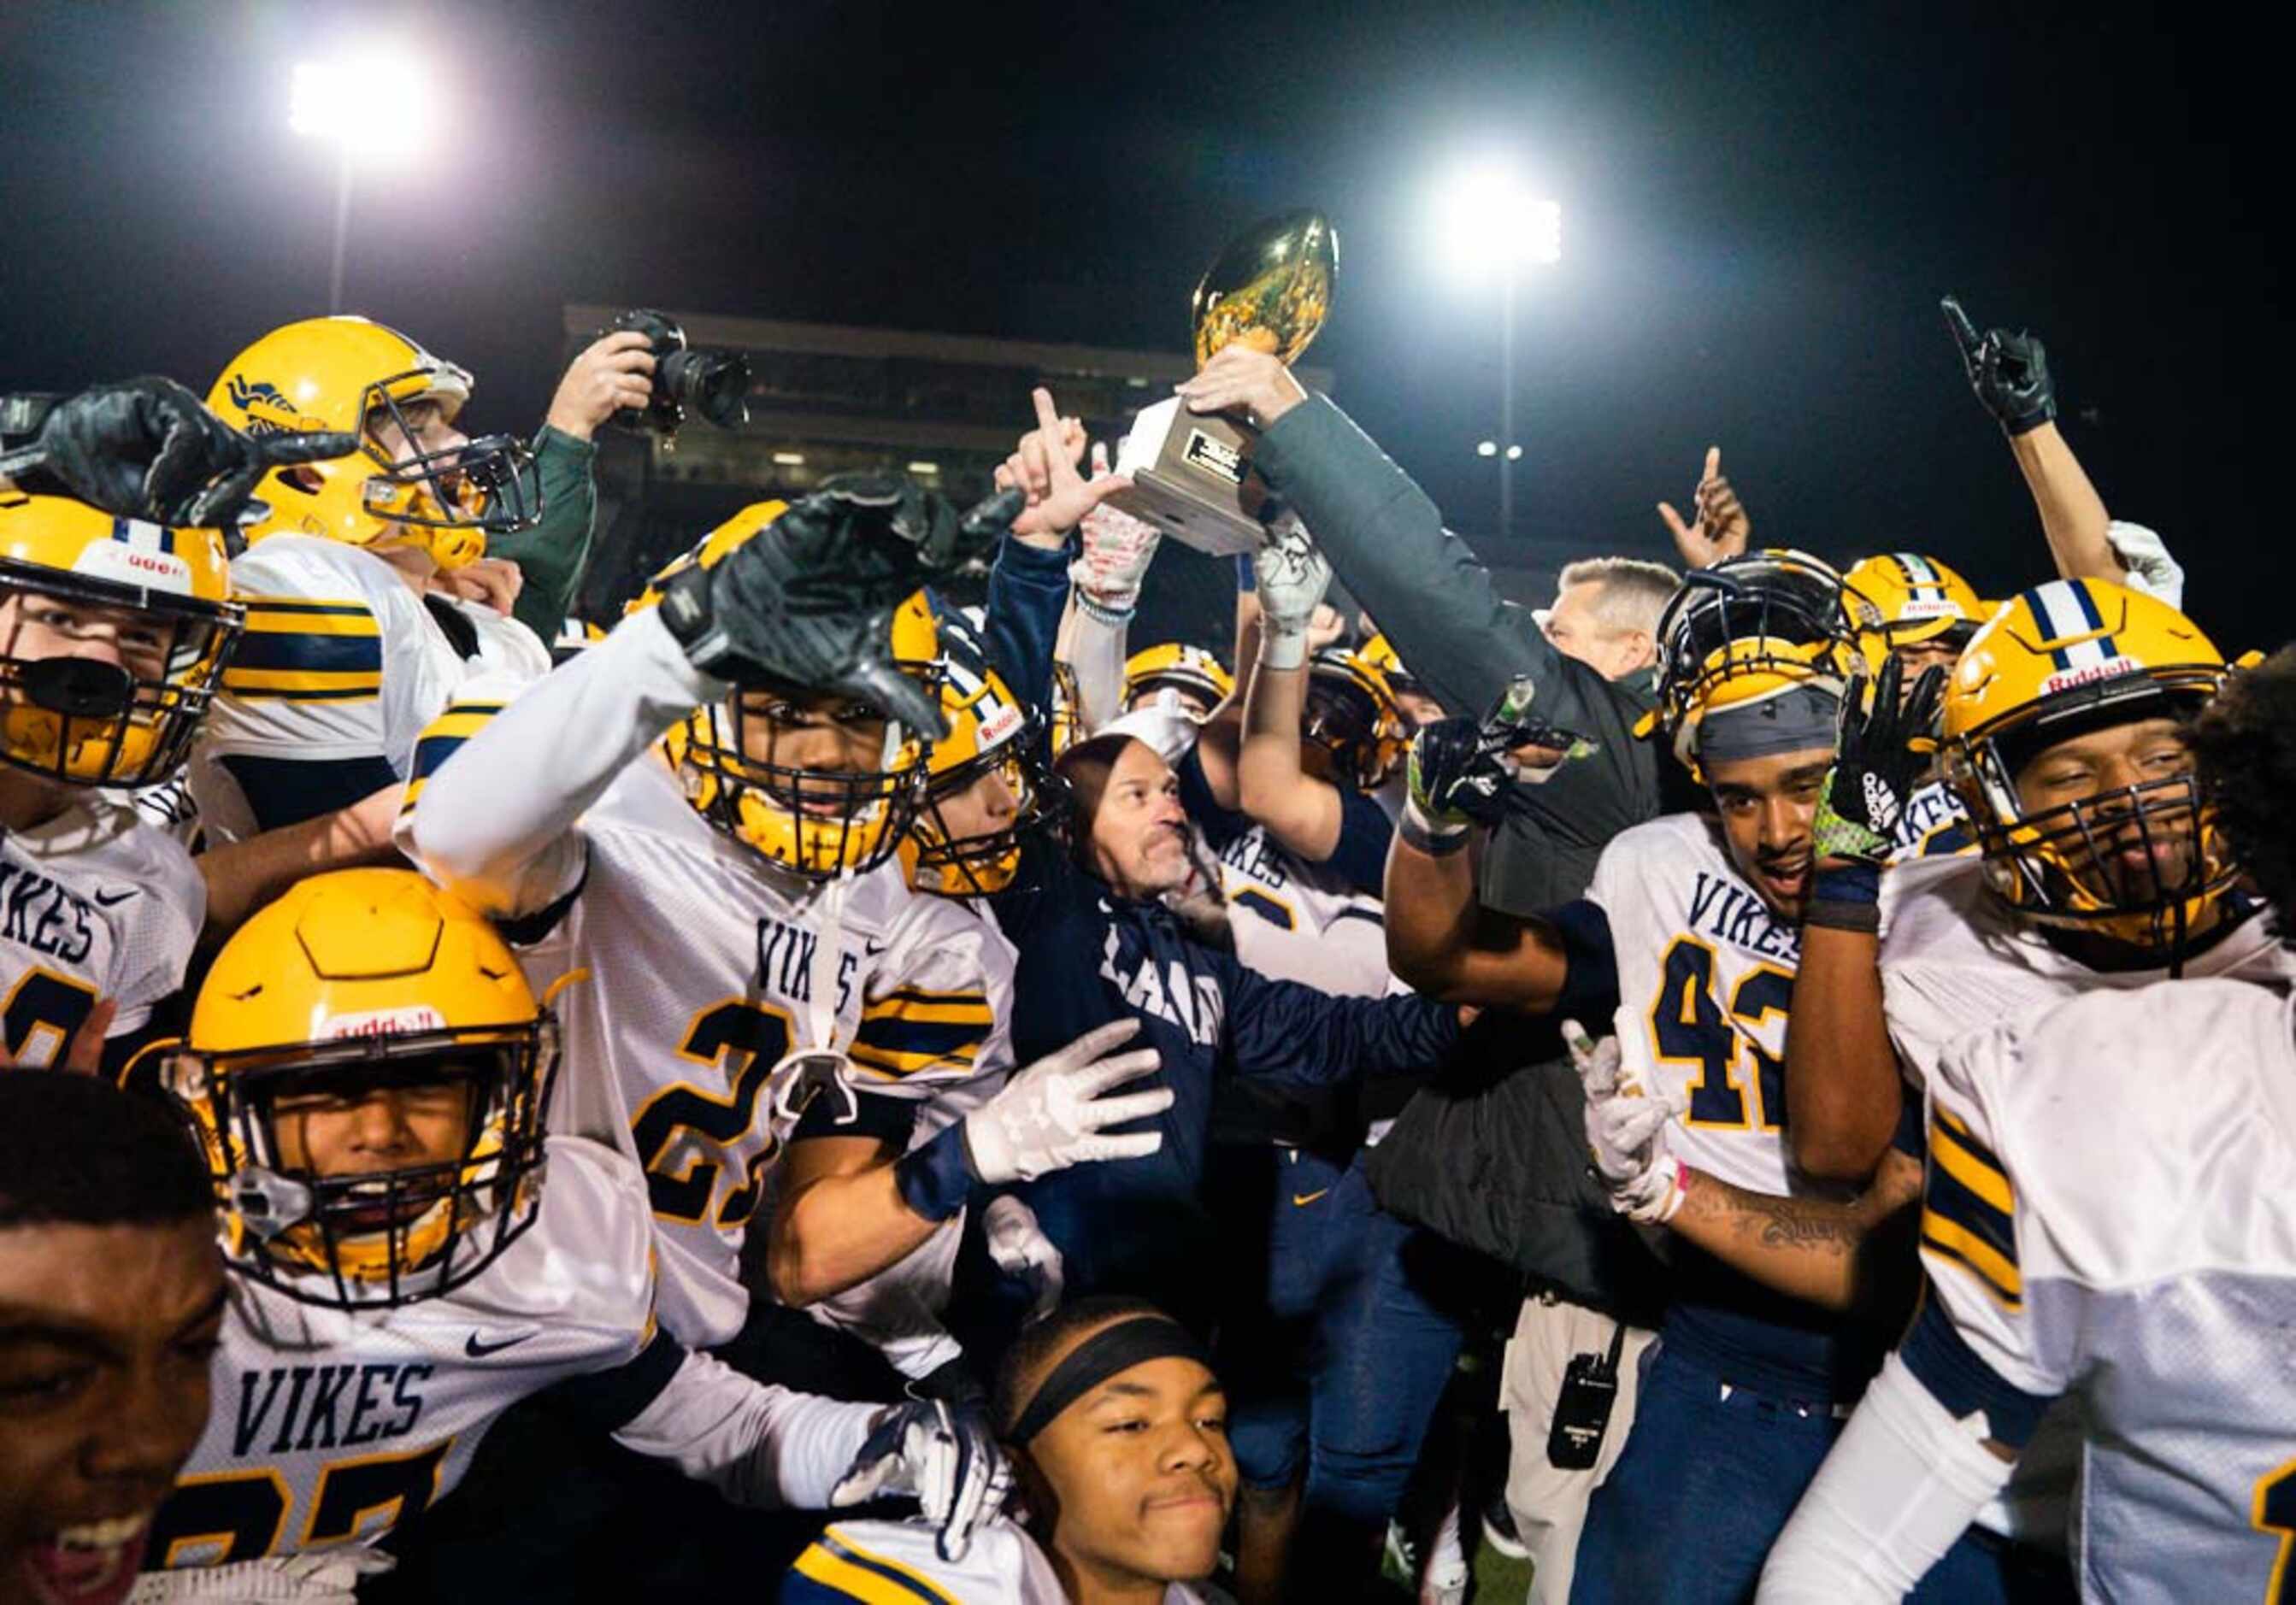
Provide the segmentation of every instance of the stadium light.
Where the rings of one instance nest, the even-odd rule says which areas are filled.
[[[1513,505],[1513,465],[1521,458],[1522,447],[1514,442],[1514,307],[1518,279],[1526,269],[1559,264],[1562,251],[1562,218],[1561,202],[1538,195],[1506,160],[1488,159],[1459,168],[1435,191],[1431,238],[1442,266],[1456,276],[1481,281],[1498,278],[1501,301],[1501,363],[1498,441],[1509,442],[1502,454],[1491,441],[1478,446],[1479,455],[1497,457],[1500,484],[1498,532],[1503,539],[1511,536]]]
[[[352,180],[355,168],[406,160],[420,151],[436,128],[436,111],[427,74],[414,55],[393,46],[373,45],[331,61],[304,61],[294,64],[290,79],[288,122],[291,133],[332,145],[337,155],[336,205],[329,299],[329,312],[341,311]]]
[[[1486,439],[1478,443],[1475,449],[1479,456],[1488,458],[1496,456],[1498,449],[1496,441]]]

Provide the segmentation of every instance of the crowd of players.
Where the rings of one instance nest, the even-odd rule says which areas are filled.
[[[649,393],[644,337],[610,334],[577,357],[534,439],[463,432],[471,375],[363,318],[290,323],[227,363],[205,400],[157,380],[0,408],[0,1601],[681,1599],[734,1589],[794,1601],[1335,1601],[1378,1596],[1383,1550],[1424,1600],[1463,1599],[1477,1542],[1529,1555],[1535,1601],[2280,1599],[2296,1539],[2296,1430],[2285,1339],[2296,1304],[2296,1053],[2288,999],[2296,866],[2276,802],[2296,774],[2296,653],[2234,666],[2181,610],[2181,574],[2157,536],[2111,518],[2060,434],[2041,347],[1946,305],[1950,332],[2033,491],[2046,547],[2005,541],[1996,602],[1925,554],[1767,548],[1711,453],[1688,518],[1661,506],[1685,569],[1596,555],[1566,568],[1551,609],[1516,607],[1399,466],[1272,356],[1231,346],[1180,390],[1250,431],[1268,535],[1239,567],[1232,650],[1128,639],[1158,534],[1047,391],[986,502],[968,511],[889,472],[743,509],[651,580],[609,629],[565,618],[590,540],[592,432]],[[955,607],[941,586],[986,564],[986,607]]]

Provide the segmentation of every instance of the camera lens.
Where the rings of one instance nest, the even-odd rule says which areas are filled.
[[[747,420],[746,397],[751,373],[746,356],[718,351],[682,349],[669,356],[662,362],[655,388],[718,428],[735,428]]]

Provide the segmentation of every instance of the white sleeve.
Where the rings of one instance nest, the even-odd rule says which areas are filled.
[[[144,874],[144,894],[136,900],[136,916],[120,949],[125,963],[116,994],[118,1011],[106,1036],[118,1038],[144,1028],[155,1006],[183,988],[196,942],[205,919],[206,885],[196,865],[175,840],[139,823],[136,833],[150,836],[152,851]]]
[[[2185,577],[2184,568],[2173,558],[2158,533],[2146,527],[2120,520],[2109,522],[2105,537],[2126,570],[2124,583],[2129,589],[2145,594],[2181,611]]]
[[[1013,958],[1002,935],[991,923],[946,900],[918,893],[904,905],[889,937],[887,953],[865,984],[861,1012],[848,1054],[852,1077],[867,1092],[910,1099],[934,1098],[951,1083],[996,1076],[1013,1065],[1010,1043]]]
[[[604,641],[535,683],[460,746],[428,779],[401,845],[433,878],[484,913],[506,917],[538,912],[572,890],[581,873],[583,847],[572,829],[584,812],[681,717],[726,692],[725,685],[693,667],[655,611],[626,618]]]
[[[732,1503],[751,1506],[827,1509],[832,1490],[851,1466],[882,1406],[834,1401],[757,1381],[709,1355],[689,1353],[661,1390],[644,1410],[612,1435],[633,1451],[673,1462],[686,1476],[712,1484]]]
[[[1078,699],[1078,726],[1085,735],[1095,733],[1124,711],[1123,693],[1129,626],[1106,623],[1092,618],[1078,603],[1072,589],[1057,640],[1055,657],[1070,665],[1075,677]]]
[[[1769,1554],[1757,1595],[1759,1605],[1837,1605],[1898,1601],[1915,1586],[2006,1483],[2013,1467],[1984,1446],[1984,1418],[1956,1422],[1895,1353],[1866,1391]]]

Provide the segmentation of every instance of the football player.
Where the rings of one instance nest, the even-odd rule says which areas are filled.
[[[1169,706],[1201,724],[1235,692],[1235,678],[1213,652],[1198,645],[1167,642],[1133,653],[1125,661],[1124,706],[1127,713],[1157,706]]]
[[[9,1605],[118,1605],[132,1586],[151,1521],[209,1418],[209,1371],[225,1303],[222,1261],[215,1248],[212,1196],[198,1158],[177,1122],[154,1102],[125,1095],[95,1076],[26,1070],[0,1075],[0,1601]]]
[[[1201,1605],[1221,1595],[1191,1586],[1218,1565],[1220,1534],[1235,1495],[1236,1467],[1226,1440],[1226,1399],[1209,1357],[1188,1331],[1144,1301],[1103,1295],[1062,1306],[1030,1330],[1004,1356],[996,1388],[996,1420],[1023,1484],[1027,1517],[984,1526],[960,1568],[936,1554],[928,1527],[881,1521],[837,1522],[800,1558],[778,1596],[787,1605],[840,1601],[996,1601],[1010,1605],[1076,1605],[1079,1601],[1124,1600],[1160,1605]]]
[[[1898,552],[1866,558],[1845,571],[1843,577],[1861,632],[1861,643],[1875,673],[1890,656],[1899,660],[1901,691],[1910,696],[1927,670],[1934,667],[1949,674],[1965,644],[1991,611],[1963,577],[1946,564],[1915,553]],[[1940,773],[1933,773],[1903,800],[1894,835],[1894,859],[1962,851],[1972,844],[1959,798]]]
[[[434,580],[474,570],[490,536],[531,528],[539,516],[531,454],[508,435],[470,439],[455,425],[472,388],[471,375],[391,329],[356,316],[308,319],[275,330],[232,359],[214,386],[209,403],[230,424],[256,435],[316,428],[357,433],[360,449],[339,460],[273,469],[257,486],[270,512],[245,531],[253,545],[233,561],[233,590],[248,603],[248,635],[226,676],[214,719],[190,766],[191,785],[209,844],[201,866],[209,884],[209,917],[224,929],[299,877],[323,869],[391,859],[390,831],[418,735],[463,682],[480,671],[522,681],[547,671],[549,653],[534,633],[494,605],[437,589]]]
[[[455,1488],[489,1429],[514,1402],[549,1388],[560,1407],[627,1447],[668,1461],[738,1503],[825,1508],[849,1470],[876,1491],[915,1487],[928,1454],[978,1453],[934,1519],[970,1507],[941,1533],[955,1551],[998,1478],[992,1451],[931,1406],[889,1411],[810,1397],[743,1377],[656,1329],[652,1235],[644,1178],[622,1154],[579,1138],[543,1134],[556,1059],[555,1026],[493,928],[409,871],[361,868],[308,879],[243,924],[215,960],[184,1042],[161,1075],[200,1132],[232,1275],[215,1375],[232,1402],[213,1413],[175,1491],[152,1523],[144,1599],[348,1598],[358,1576],[389,1567],[374,1544]]]
[[[565,1024],[574,1066],[554,1116],[557,1127],[614,1143],[644,1172],[660,1237],[664,1323],[695,1347],[723,1346],[742,1331],[752,1301],[738,1273],[744,1235],[794,1118],[815,1093],[865,1082],[882,1097],[911,1097],[1008,1067],[1008,1023],[997,1003],[1010,963],[986,925],[947,900],[910,894],[895,856],[913,820],[929,740],[938,733],[936,635],[916,579],[996,538],[1020,500],[1012,493],[966,518],[897,479],[854,476],[790,507],[764,503],[736,515],[660,578],[660,599],[498,711],[484,705],[452,710],[426,738],[401,835],[417,862],[512,929],[537,976],[589,967],[599,984],[569,1001]],[[1105,1036],[1035,1077],[1021,1077],[897,1165],[837,1180],[838,1208],[798,1211],[820,1230],[783,1232],[774,1243],[774,1279],[784,1300],[806,1304],[852,1285],[915,1249],[963,1205],[964,1185],[1048,1168],[1149,1139],[1100,1139],[1098,1126],[1140,1111],[1090,1094],[1147,1067],[1135,1057],[1097,1063]],[[634,760],[667,734],[676,773]],[[912,1185],[921,1167],[937,1167],[930,1203]]]
[[[1526,922],[1478,911],[1468,854],[1470,807],[1484,813],[1509,780],[1481,732],[1467,721],[1445,721],[1415,739],[1412,789],[1386,880],[1390,956],[1398,974],[1431,995],[1582,1020],[1616,1019],[1619,1044],[1657,1107],[1682,1113],[1669,1137],[1682,1159],[1753,1193],[1775,1196],[1808,1191],[1784,1141],[1783,1055],[1816,854],[1812,827],[1834,755],[1841,692],[1857,662],[1854,629],[1834,571],[1799,553],[1759,553],[1694,572],[1669,609],[1660,637],[1660,726],[1711,798],[1714,813],[1671,815],[1621,833],[1604,849],[1587,898]],[[1609,1478],[1594,1494],[1577,1554],[1574,1599],[1740,1600],[1751,1590],[1768,1548],[1880,1358],[1883,1338],[1827,1310],[1778,1296],[1719,1259],[1688,1248],[1675,1257],[1672,1301],[1653,1359],[1643,1371],[1632,1431]],[[1971,1553],[1935,1581],[1972,1598],[1985,1562]]]
[[[1932,1292],[1791,1523],[1763,1576],[1762,1600],[1892,1601],[2004,1485],[2053,1399],[2079,1395],[2085,1429],[2079,1528],[2084,1598],[2281,1599],[2288,1587],[2296,1521],[2284,1335],[2296,1306],[2290,1088],[2296,1085],[2296,1049],[2285,987],[2187,976],[2132,989],[2100,986],[2043,1015],[2000,1015],[1948,1050],[1930,1083],[1930,1163],[1923,1215],[1923,1257]],[[2296,928],[2296,888],[2285,814],[2296,716],[2296,656],[2286,651],[2234,676],[2190,730],[2199,772],[2185,791],[2191,825],[2153,814],[2147,829],[2202,840],[2219,827],[2285,931]],[[2158,861],[2128,866],[2158,883]]]
[[[120,1067],[146,1034],[156,1006],[180,989],[206,904],[200,873],[176,840],[140,819],[125,796],[171,778],[199,731],[242,624],[242,610],[229,599],[224,537],[212,529],[169,528],[104,513],[65,496],[0,495],[0,1063]]]
[[[882,1173],[978,1109],[1002,1083],[991,1066],[968,1077],[852,1077],[848,1098],[816,1100],[797,1124],[779,1167],[770,1261],[780,1296],[871,1343],[901,1373],[920,1383],[947,1369],[932,1385],[977,1393],[980,1384],[960,1364],[961,1348],[939,1321],[949,1295],[962,1223],[955,1216],[893,1265],[841,1291],[822,1274],[820,1242],[849,1223],[866,1223],[868,1211],[852,1201],[895,1179]],[[1025,835],[1044,827],[1057,787],[1036,757],[1041,734],[957,616],[938,618],[940,708],[948,733],[931,745],[922,803],[897,852],[914,891],[947,904],[934,921],[939,929],[970,919],[990,1009],[1007,1017],[1012,1005],[1011,948],[986,910],[970,900],[1004,890],[1014,879]]]

